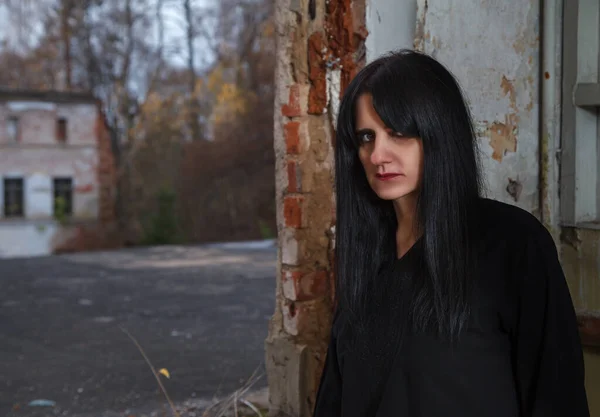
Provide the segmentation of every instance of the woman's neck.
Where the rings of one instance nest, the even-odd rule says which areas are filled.
[[[397,255],[399,259],[412,247],[418,238],[419,233],[416,220],[417,200],[416,194],[411,194],[394,201],[394,207],[397,219],[398,227],[396,233],[396,239]]]

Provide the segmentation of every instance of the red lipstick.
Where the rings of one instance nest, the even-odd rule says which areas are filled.
[[[400,176],[402,174],[396,173],[387,173],[379,174],[380,173],[376,174],[376,178],[380,180],[385,181],[393,179]]]

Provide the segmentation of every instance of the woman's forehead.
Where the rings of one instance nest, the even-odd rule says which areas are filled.
[[[364,125],[372,125],[374,124],[383,127],[387,127],[380,117],[373,105],[372,95],[368,93],[364,93],[359,96],[356,101],[355,112],[355,127],[359,128]]]

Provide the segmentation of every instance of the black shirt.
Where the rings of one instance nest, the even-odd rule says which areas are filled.
[[[371,344],[376,355],[365,355],[363,350],[354,348],[356,340],[351,321],[341,313],[335,315],[329,347],[315,405],[315,417],[439,417],[580,417],[589,416],[584,381],[583,355],[572,301],[551,235],[535,217],[522,209],[492,200],[482,199],[479,214],[478,270],[469,324],[456,343],[445,342],[430,331],[406,332],[398,349],[366,339],[361,343]],[[418,241],[401,259],[395,261],[391,271],[399,276],[421,249]],[[401,287],[394,286],[386,293],[390,303],[411,296],[410,291],[399,295]],[[386,358],[384,354],[395,351]]]

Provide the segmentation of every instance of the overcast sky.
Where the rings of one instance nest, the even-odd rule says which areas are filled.
[[[175,46],[178,50],[168,57],[172,64],[179,66],[187,66],[187,56],[185,39],[186,31],[182,5],[171,0],[166,2],[163,8],[163,19],[165,31],[165,42],[172,50]],[[43,28],[38,24],[32,24],[33,27],[24,29],[18,26],[16,19],[10,19],[5,6],[0,2],[0,42],[6,41],[10,46],[15,46],[19,38],[25,39],[32,47],[41,34]],[[19,0],[20,4],[28,22],[34,22],[40,19],[44,11],[41,6],[44,0]],[[196,43],[196,68],[200,69],[211,63],[214,58],[207,43],[203,39],[199,39]],[[193,0],[193,5],[201,8],[216,5],[218,0]],[[155,32],[147,35],[152,39],[156,39],[158,33]]]

